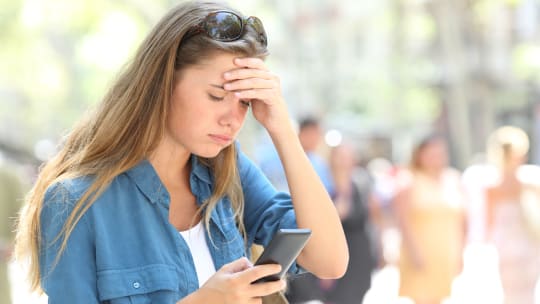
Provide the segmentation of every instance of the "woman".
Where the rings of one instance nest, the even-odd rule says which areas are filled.
[[[505,126],[496,130],[488,139],[488,156],[491,162],[497,166],[498,170],[497,182],[486,189],[486,225],[487,239],[496,246],[499,256],[499,268],[505,303],[538,303],[533,300],[535,285],[540,275],[540,236],[538,226],[534,226],[540,219],[526,218],[535,214],[529,208],[540,209],[540,198],[538,186],[538,167],[529,165],[524,165],[529,147],[528,137],[524,131],[518,128],[510,126]]]
[[[398,191],[394,202],[402,236],[402,246],[399,263],[400,277],[400,296],[411,298],[418,304],[435,304],[450,296],[452,280],[461,271],[461,259],[465,238],[465,230],[464,197],[462,188],[460,184],[460,176],[457,171],[448,167],[447,147],[444,139],[436,135],[431,135],[420,141],[413,151],[410,168],[410,177],[403,189]]]
[[[266,36],[261,21],[255,17],[245,18],[238,12],[217,3],[189,2],[175,7],[155,26],[95,112],[80,123],[71,133],[60,151],[42,170],[21,216],[17,242],[18,258],[28,257],[30,262],[30,281],[34,289],[43,289],[52,303],[261,303],[261,298],[284,289],[284,280],[259,284],[250,284],[259,278],[279,271],[279,265],[252,266],[246,257],[248,248],[253,244],[266,245],[278,228],[312,228],[312,238],[298,258],[298,264],[322,278],[342,277],[348,261],[347,248],[337,212],[300,146],[280,91],[279,78],[270,72],[262,60],[267,53]],[[269,133],[283,162],[291,192],[291,196],[276,191],[260,171],[240,150],[235,140],[250,107],[254,116]]]
[[[371,286],[371,276],[377,265],[375,243],[373,239],[373,226],[370,214],[371,207],[371,180],[366,170],[359,169],[354,151],[354,147],[347,142],[333,148],[330,152],[330,166],[335,188],[334,202],[340,216],[348,244],[349,254],[352,258],[350,262],[346,273],[343,278],[325,283],[329,285],[327,295],[328,303],[345,304],[352,304],[361,303],[366,293]]]

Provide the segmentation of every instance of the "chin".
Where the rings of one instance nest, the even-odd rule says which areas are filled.
[[[197,156],[205,158],[213,158],[217,156],[225,147],[219,146],[221,147],[210,147],[203,149],[198,150],[200,151],[194,151],[193,154],[197,155]]]

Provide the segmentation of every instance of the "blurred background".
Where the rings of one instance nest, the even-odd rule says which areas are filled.
[[[307,112],[324,117],[324,124],[330,128],[340,128],[367,142],[366,157],[382,153],[393,159],[404,160],[411,138],[433,126],[448,135],[451,141],[452,162],[459,167],[465,167],[477,153],[484,151],[484,139],[495,126],[505,123],[517,124],[534,135],[538,113],[540,56],[539,33],[540,12],[538,0],[457,0],[453,1],[391,0],[360,2],[351,0],[243,1],[228,1],[246,14],[255,14],[263,20],[269,37],[269,66],[282,77],[284,94],[294,115]],[[180,1],[137,1],[3,0],[0,4],[1,39],[0,58],[0,147],[4,155],[22,163],[37,163],[49,154],[49,150],[87,108],[97,103],[116,72],[128,59],[150,28],[165,11]]]
[[[375,159],[385,159],[392,166],[406,165],[415,141],[426,133],[437,131],[447,139],[450,165],[461,171],[484,160],[487,136],[501,125],[513,125],[525,130],[531,140],[527,163],[540,164],[540,0],[389,0],[367,1],[345,0],[304,0],[288,1],[268,0],[226,1],[247,15],[256,15],[263,21],[269,38],[269,67],[281,77],[283,92],[294,120],[310,115],[320,119],[326,138],[320,149],[323,156],[344,137],[354,143],[360,167]],[[54,154],[59,141],[88,108],[98,103],[116,73],[129,58],[149,30],[168,9],[181,1],[103,0],[0,0],[0,162],[21,178],[26,189],[30,186],[40,164]],[[250,118],[241,134],[240,142],[248,154],[257,159],[268,140],[266,133]],[[15,285],[14,303],[29,303],[20,278],[12,274]],[[391,228],[385,238],[388,250],[397,252],[399,232]],[[392,269],[381,267],[386,280],[394,280],[396,276]],[[5,217],[0,223],[9,223]]]

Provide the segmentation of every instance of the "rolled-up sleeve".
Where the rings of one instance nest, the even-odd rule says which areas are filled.
[[[58,259],[57,257],[62,241],[58,236],[71,212],[76,201],[66,185],[56,183],[47,190],[44,200],[43,208],[40,215],[41,225],[40,260],[40,274],[43,288],[48,297],[48,303],[99,303],[97,294],[96,281],[95,248],[91,230],[84,215],[75,226],[69,237],[66,248]]]

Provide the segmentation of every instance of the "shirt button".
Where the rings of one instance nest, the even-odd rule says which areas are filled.
[[[133,284],[133,288],[137,289],[140,288],[140,283],[138,282],[134,282]]]

